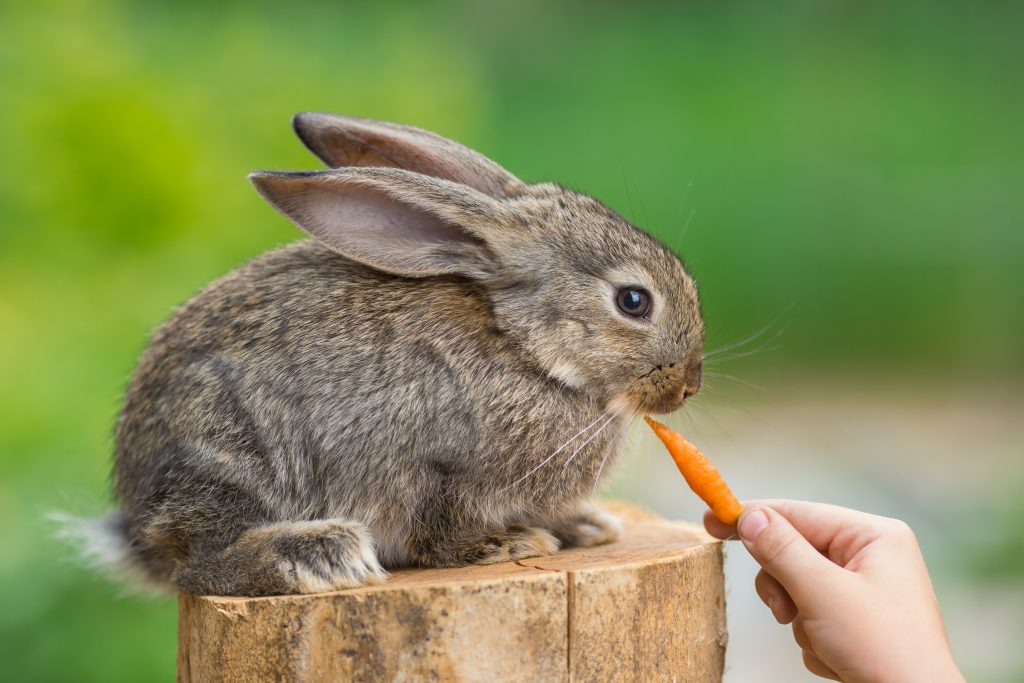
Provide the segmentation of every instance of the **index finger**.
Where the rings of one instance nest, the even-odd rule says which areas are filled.
[[[706,530],[710,535],[723,540],[733,540],[738,539],[738,535],[736,525],[728,525],[720,521],[709,509],[704,512],[703,523]]]
[[[821,552],[826,552],[831,544],[841,535],[854,536],[865,531],[873,532],[880,531],[888,521],[883,517],[835,505],[805,501],[781,499],[757,499],[743,502],[744,511],[748,511],[758,507],[770,507],[788,520],[808,541],[811,545]],[[709,534],[724,540],[738,537],[736,526],[723,524],[708,511],[704,515],[704,525]]]

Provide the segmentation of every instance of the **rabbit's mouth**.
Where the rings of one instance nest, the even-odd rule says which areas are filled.
[[[627,391],[627,397],[637,408],[638,412],[657,414],[669,413],[683,406],[685,402],[699,391],[702,380],[702,364],[670,363],[653,367],[650,371],[633,383]]]

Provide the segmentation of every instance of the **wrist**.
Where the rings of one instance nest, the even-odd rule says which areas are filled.
[[[948,648],[943,651],[929,652],[916,661],[908,662],[906,667],[892,668],[880,673],[877,677],[868,677],[864,683],[967,683],[953,657],[951,652]]]

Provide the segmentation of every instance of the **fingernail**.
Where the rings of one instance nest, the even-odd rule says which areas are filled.
[[[737,529],[742,540],[748,541],[752,541],[768,526],[769,521],[765,513],[761,509],[756,509],[746,514],[741,520]]]

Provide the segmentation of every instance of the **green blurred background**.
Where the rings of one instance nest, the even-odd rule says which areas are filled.
[[[712,348],[762,332],[713,372],[692,424],[750,491],[788,462],[793,466],[775,480],[781,493],[822,497],[916,520],[944,602],[959,655],[972,680],[1009,681],[1024,677],[1020,648],[994,646],[975,607],[981,591],[995,604],[1024,606],[1024,432],[1024,137],[1023,4],[818,1],[655,3],[447,2],[347,7],[340,3],[68,1],[0,4],[0,539],[0,678],[19,681],[168,680],[174,675],[174,599],[130,597],[77,565],[44,518],[54,508],[92,514],[107,506],[112,425],[121,393],[149,331],[201,285],[259,253],[297,238],[296,229],[263,204],[244,178],[254,168],[318,168],[289,130],[292,112],[324,110],[409,123],[446,134],[488,154],[526,180],[555,180],[595,195],[676,247],[700,282]],[[700,509],[651,488],[662,465],[639,455],[623,466],[613,492],[692,518]],[[774,680],[755,661],[765,649],[767,620],[744,641],[742,611],[732,614],[731,680]],[[750,452],[768,441],[748,428],[765,421],[785,434],[774,456]],[[741,610],[752,591],[738,566],[731,597]],[[1010,614],[994,631],[1024,634],[1024,618]],[[844,435],[878,437],[853,454]],[[818,441],[791,440],[810,426],[825,434]],[[980,514],[993,520],[980,532],[969,522]]]

